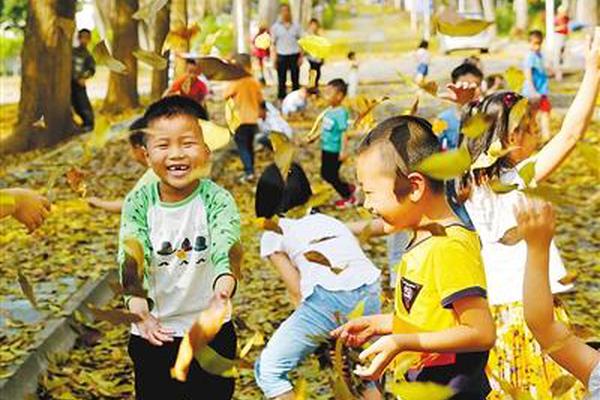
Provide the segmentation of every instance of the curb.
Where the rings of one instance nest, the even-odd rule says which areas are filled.
[[[37,389],[39,376],[46,371],[48,364],[48,358],[53,354],[68,351],[73,348],[78,335],[71,326],[74,321],[73,314],[77,310],[93,321],[93,317],[85,305],[90,304],[101,307],[114,298],[114,294],[108,282],[118,280],[118,274],[116,269],[112,269],[103,276],[95,280],[88,281],[74,293],[64,305],[63,310],[67,316],[48,320],[44,329],[38,333],[36,340],[32,347],[32,351],[14,368],[14,372],[10,377],[0,380],[0,400],[11,400],[30,399]],[[214,153],[210,178],[215,179],[224,171],[224,166],[229,156],[233,154],[234,145],[230,144],[226,148]]]

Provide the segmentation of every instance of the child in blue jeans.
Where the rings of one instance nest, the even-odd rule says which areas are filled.
[[[341,222],[324,214],[314,213],[298,219],[280,217],[278,224],[282,232],[265,231],[261,240],[261,257],[268,258],[280,273],[296,309],[277,329],[262,352],[255,365],[256,382],[268,399],[294,399],[293,387],[287,375],[307,356],[320,347],[314,336],[328,336],[329,332],[340,325],[337,315],[346,316],[363,300],[365,316],[378,313],[380,309],[380,291],[379,280],[380,272],[364,254],[352,232]],[[272,164],[265,170],[258,183],[255,206],[257,216],[270,218],[308,201],[311,195],[310,185],[301,167],[294,163],[285,182],[276,166]],[[318,252],[330,261],[331,267],[307,260],[306,252]],[[374,385],[365,390],[364,399],[380,399],[380,394]]]

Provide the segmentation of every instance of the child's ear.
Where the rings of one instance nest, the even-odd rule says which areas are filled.
[[[409,200],[414,203],[418,202],[422,199],[428,184],[427,178],[423,175],[419,173],[410,173],[407,178],[408,178],[410,186],[410,192],[408,196]]]

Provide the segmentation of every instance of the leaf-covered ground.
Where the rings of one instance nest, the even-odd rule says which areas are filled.
[[[21,271],[32,283],[40,305],[38,311],[14,313],[2,310],[0,329],[0,379],[11,375],[11,366],[33,346],[34,334],[41,329],[44,318],[61,313],[61,305],[76,288],[115,267],[116,238],[118,227],[118,216],[89,208],[79,196],[70,189],[62,173],[74,163],[88,174],[85,178],[88,194],[111,198],[123,196],[143,171],[127,157],[127,144],[123,139],[110,142],[85,163],[81,165],[83,138],[76,138],[58,150],[2,160],[2,186],[27,186],[36,188],[53,198],[54,208],[50,218],[34,235],[29,236],[14,222],[7,220],[0,221],[0,303],[5,304],[21,302],[25,310],[27,302],[17,283],[17,271]],[[600,330],[600,287],[600,250],[600,198],[594,185],[598,178],[577,149],[562,168],[550,180],[548,184],[564,194],[568,201],[559,205],[558,243],[569,270],[578,272],[576,292],[564,296],[575,320],[598,334]],[[99,340],[91,340],[88,333],[71,352],[52,358],[48,372],[40,381],[38,395],[44,399],[130,398],[132,393],[131,365],[126,351],[127,328],[87,322],[103,334]],[[217,182],[233,192],[243,217],[243,238],[246,254],[243,276],[234,304],[240,341],[242,345],[257,331],[263,333],[266,339],[292,310],[282,283],[270,266],[258,258],[258,240],[260,233],[253,222],[253,187],[236,183],[242,166],[234,155],[228,159]],[[315,359],[311,358],[292,376],[307,378],[309,399],[332,398],[328,383],[330,373],[321,373]],[[317,175],[320,162],[317,144],[298,149],[297,158],[308,172],[316,192],[326,187]],[[236,388],[236,399],[261,399],[250,369],[243,369]],[[385,267],[385,245],[381,239],[366,246],[377,266]],[[374,96],[396,94],[402,89],[400,85],[366,87],[365,91]],[[378,119],[407,107],[411,103],[409,98],[404,105],[384,104],[376,111]],[[306,119],[295,123],[296,134],[308,131],[317,110],[312,108]],[[338,212],[327,206],[324,210],[344,220],[359,219],[355,209]],[[594,124],[585,140],[598,146],[600,140],[600,125]],[[258,154],[257,169],[262,170],[271,159],[269,152],[263,151]],[[344,174],[351,179],[353,172],[351,159],[344,169]],[[253,362],[261,347],[252,350],[245,360]],[[429,115],[437,104],[431,103],[425,109]],[[213,110],[221,110],[221,105],[213,104]],[[111,305],[120,306],[116,298]],[[212,112],[219,118],[220,112]]]

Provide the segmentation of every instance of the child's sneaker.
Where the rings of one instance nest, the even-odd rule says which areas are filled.
[[[245,174],[238,179],[238,182],[243,184],[244,183],[250,183],[254,182],[255,178],[255,175],[253,174]]]
[[[353,193],[352,195],[351,195],[347,198],[341,199],[335,202],[335,206],[338,210],[350,208],[357,204],[357,200]]]

